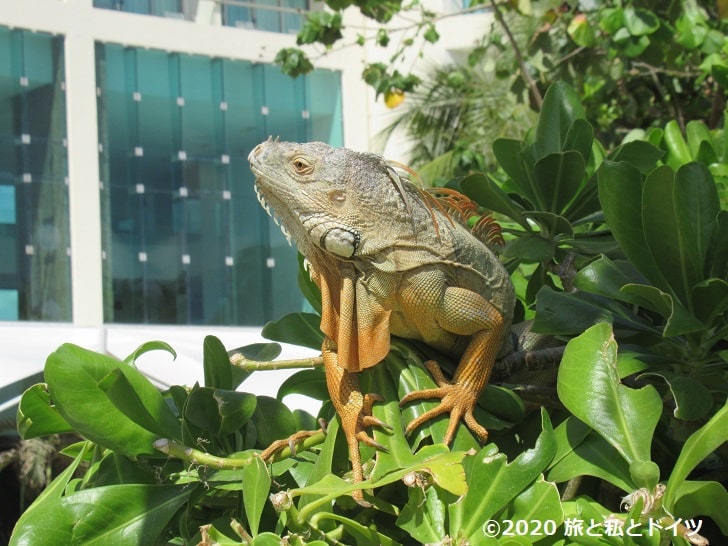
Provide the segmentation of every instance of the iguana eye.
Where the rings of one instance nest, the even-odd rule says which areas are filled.
[[[304,175],[310,174],[313,170],[313,166],[311,162],[306,158],[302,156],[295,156],[291,161],[291,165],[293,169],[297,174]]]

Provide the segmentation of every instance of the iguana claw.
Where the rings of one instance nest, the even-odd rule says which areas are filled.
[[[415,400],[434,398],[441,398],[441,403],[436,407],[427,411],[410,422],[404,431],[408,434],[427,421],[445,413],[450,413],[450,419],[446,433],[443,440],[445,444],[450,444],[454,438],[458,423],[462,419],[474,435],[483,443],[488,439],[488,431],[478,423],[473,414],[474,408],[479,394],[468,388],[468,384],[452,383],[445,378],[436,362],[428,360],[425,365],[432,375],[439,388],[426,389],[409,393],[401,399],[400,406]]]

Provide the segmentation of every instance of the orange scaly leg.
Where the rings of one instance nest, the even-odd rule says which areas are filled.
[[[346,370],[338,364],[338,359],[331,340],[326,339],[322,350],[328,389],[333,404],[340,419],[341,425],[348,445],[354,483],[364,481],[359,441],[377,449],[387,449],[378,443],[365,432],[363,428],[375,425],[390,428],[386,423],[371,415],[372,404],[381,399],[375,395],[362,395],[357,376],[353,373]],[[360,504],[368,506],[360,489],[352,494],[355,500]]]

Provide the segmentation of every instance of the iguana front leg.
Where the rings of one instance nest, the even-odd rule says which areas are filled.
[[[480,295],[469,290],[453,287],[447,287],[439,305],[435,307],[434,319],[443,330],[459,335],[470,335],[471,339],[461,359],[452,382],[447,381],[434,361],[425,363],[439,387],[413,392],[404,396],[400,402],[401,406],[416,399],[440,398],[441,402],[438,406],[424,413],[409,423],[406,429],[408,433],[427,421],[442,414],[449,412],[451,418],[443,441],[448,445],[454,437],[458,423],[462,419],[471,431],[483,442],[487,439],[488,431],[475,420],[473,413],[478,398],[489,379],[498,352],[502,343],[504,326],[502,316],[497,309]]]
[[[384,446],[378,443],[365,432],[365,428],[374,425],[392,428],[371,414],[372,406],[375,401],[379,401],[381,397],[371,394],[362,395],[357,374],[350,372],[339,365],[335,344],[330,338],[325,338],[322,349],[327,385],[332,402],[340,420],[341,426],[347,442],[352,469],[353,481],[357,483],[364,480],[359,441],[377,449],[387,450]],[[368,505],[364,500],[361,490],[356,490],[352,495],[359,504]]]

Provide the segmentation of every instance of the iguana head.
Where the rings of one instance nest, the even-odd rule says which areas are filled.
[[[279,219],[284,232],[293,239],[303,254],[308,256],[313,247],[340,258],[349,259],[374,251],[391,242],[393,233],[402,236],[403,229],[412,230],[411,220],[406,213],[408,204],[404,188],[396,172],[380,155],[359,153],[343,148],[335,148],[323,143],[301,143],[281,142],[269,140],[255,147],[248,157],[251,168],[256,177],[256,192],[263,207],[273,216]],[[395,229],[386,228],[403,221],[408,227]]]

